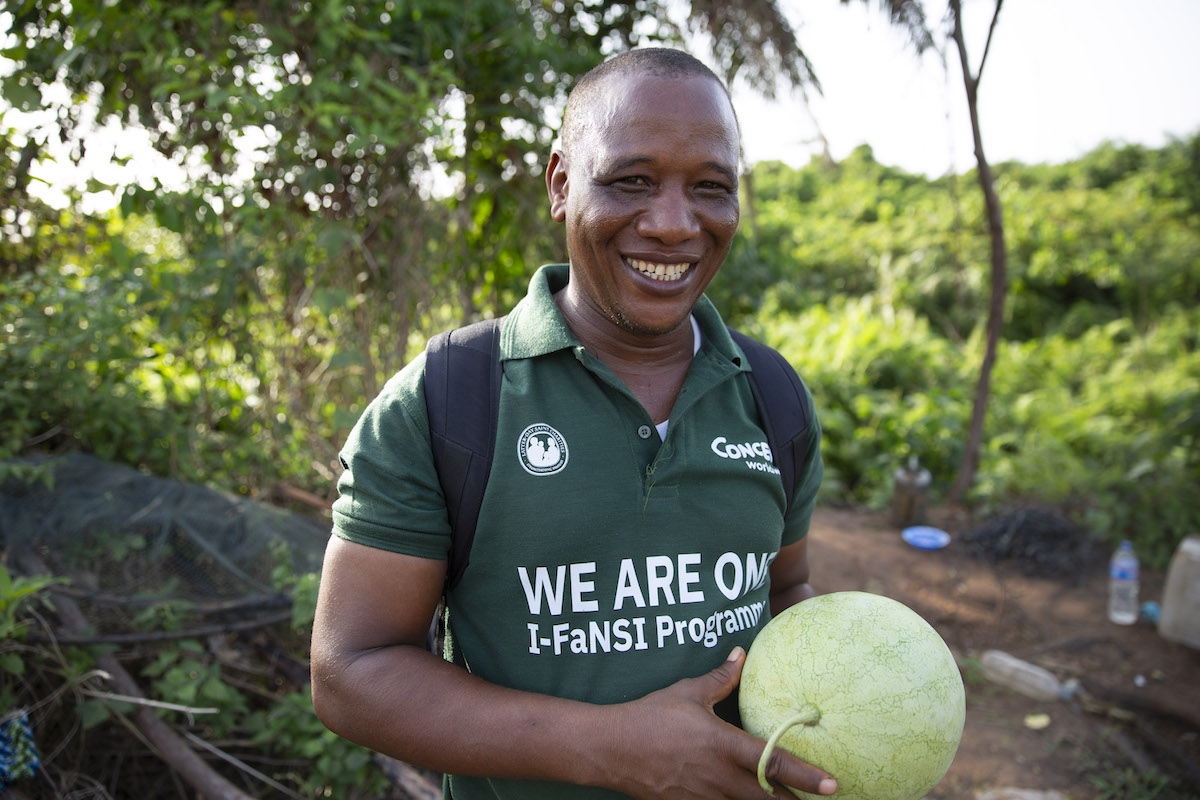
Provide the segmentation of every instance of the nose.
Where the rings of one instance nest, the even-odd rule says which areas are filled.
[[[656,239],[667,244],[682,242],[698,235],[701,229],[700,222],[693,206],[682,187],[661,186],[650,198],[646,208],[637,219],[636,230],[643,237]]]

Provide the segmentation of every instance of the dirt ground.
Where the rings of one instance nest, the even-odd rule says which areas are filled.
[[[931,510],[927,522],[952,533],[951,544],[937,551],[920,551],[906,544],[887,516],[820,508],[815,516],[809,544],[814,586],[821,592],[859,589],[889,596],[915,609],[942,635],[963,668],[967,693],[967,718],[963,739],[951,769],[928,800],[975,800],[988,790],[1011,787],[1038,792],[1055,791],[1072,800],[1099,798],[1200,798],[1200,651],[1162,639],[1152,625],[1117,626],[1106,618],[1107,575],[1103,558],[1080,556],[1073,568],[1049,577],[1030,577],[1016,563],[986,560],[970,542],[971,523],[945,510]],[[1000,649],[1050,670],[1061,679],[1080,678],[1088,694],[1070,702],[1038,702],[985,680],[978,659],[987,649]],[[1143,568],[1141,600],[1160,600],[1165,574]]]

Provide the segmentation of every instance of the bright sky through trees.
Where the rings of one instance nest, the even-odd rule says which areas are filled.
[[[1170,136],[1185,137],[1200,130],[1200,51],[1195,42],[1200,33],[1200,3],[1195,0],[1008,0],[1003,8],[980,88],[980,109],[984,147],[990,161],[1059,162],[1074,159],[1106,140],[1160,147]],[[863,142],[871,145],[878,161],[935,177],[952,167],[961,171],[974,165],[960,65],[952,47],[948,52],[946,71],[934,52],[919,62],[903,33],[889,25],[877,2],[843,4],[837,0],[780,0],[822,82],[824,95],[809,91],[813,113],[837,160]],[[766,101],[745,90],[734,89],[749,161],[776,159],[802,166],[820,147],[812,142],[816,131],[798,93],[780,92],[779,102]],[[994,0],[971,0],[963,4],[973,69],[981,57]],[[925,3],[932,27],[938,29],[946,3],[932,0]]]
[[[1009,0],[1003,8],[980,91],[984,146],[990,161],[1061,162],[1076,158],[1106,140],[1160,146],[1170,138],[1200,133],[1200,50],[1193,43],[1200,31],[1200,0]],[[778,100],[770,101],[743,87],[734,87],[749,162],[777,159],[799,167],[820,151],[817,125],[828,141],[833,158],[842,159],[859,144],[871,144],[878,161],[934,177],[974,166],[960,67],[952,48],[944,70],[936,52],[917,59],[903,32],[889,25],[878,4],[832,0],[780,0],[824,86],[823,95],[809,89],[810,113],[800,92],[781,87]],[[34,173],[53,183],[64,179],[82,184],[86,176],[116,184],[149,179],[184,180],[184,171],[152,153],[145,137],[111,131],[91,138],[82,170],[75,170],[35,168]],[[966,25],[974,68],[982,52],[994,0],[965,2]],[[926,7],[939,44],[944,44],[942,0],[927,0]],[[48,186],[33,188],[56,205],[66,201]],[[116,197],[104,192],[91,200],[97,206],[112,205]],[[8,120],[21,128],[32,122],[13,112]],[[113,157],[134,157],[123,168],[113,164]]]
[[[979,92],[985,151],[990,161],[1059,162],[1071,160],[1106,140],[1155,146],[1200,131],[1200,52],[1194,41],[1200,34],[1200,3],[1193,0],[1008,0],[1003,7]],[[878,161],[933,176],[974,166],[959,59],[950,48],[945,71],[934,52],[919,61],[901,31],[890,26],[875,2],[843,5],[837,0],[781,0],[823,85],[824,96],[809,91],[813,114],[837,159],[862,143],[871,144]],[[798,92],[780,91],[779,101],[769,102],[740,89],[734,92],[743,124],[747,158],[752,162],[775,158],[799,166],[821,149],[812,141],[817,132]],[[995,2],[976,0],[963,4],[972,66],[978,65]],[[931,26],[938,26],[946,3],[926,2]]]

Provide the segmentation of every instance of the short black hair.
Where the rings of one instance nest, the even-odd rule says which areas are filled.
[[[577,119],[582,108],[588,106],[609,78],[622,75],[636,74],[675,79],[699,77],[713,80],[721,89],[733,108],[729,92],[723,81],[708,67],[693,56],[683,51],[669,48],[654,47],[631,50],[621,53],[601,63],[583,75],[570,92],[564,113],[560,136],[562,152],[567,155],[572,140],[583,122]],[[735,123],[737,118],[734,110]]]

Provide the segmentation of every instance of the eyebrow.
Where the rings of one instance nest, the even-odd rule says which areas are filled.
[[[651,165],[655,164],[655,159],[649,156],[632,156],[609,163],[601,165],[601,173],[609,173],[644,164]],[[711,169],[720,173],[736,186],[739,181],[737,173],[728,166],[721,162],[713,160],[703,162],[702,166]]]

